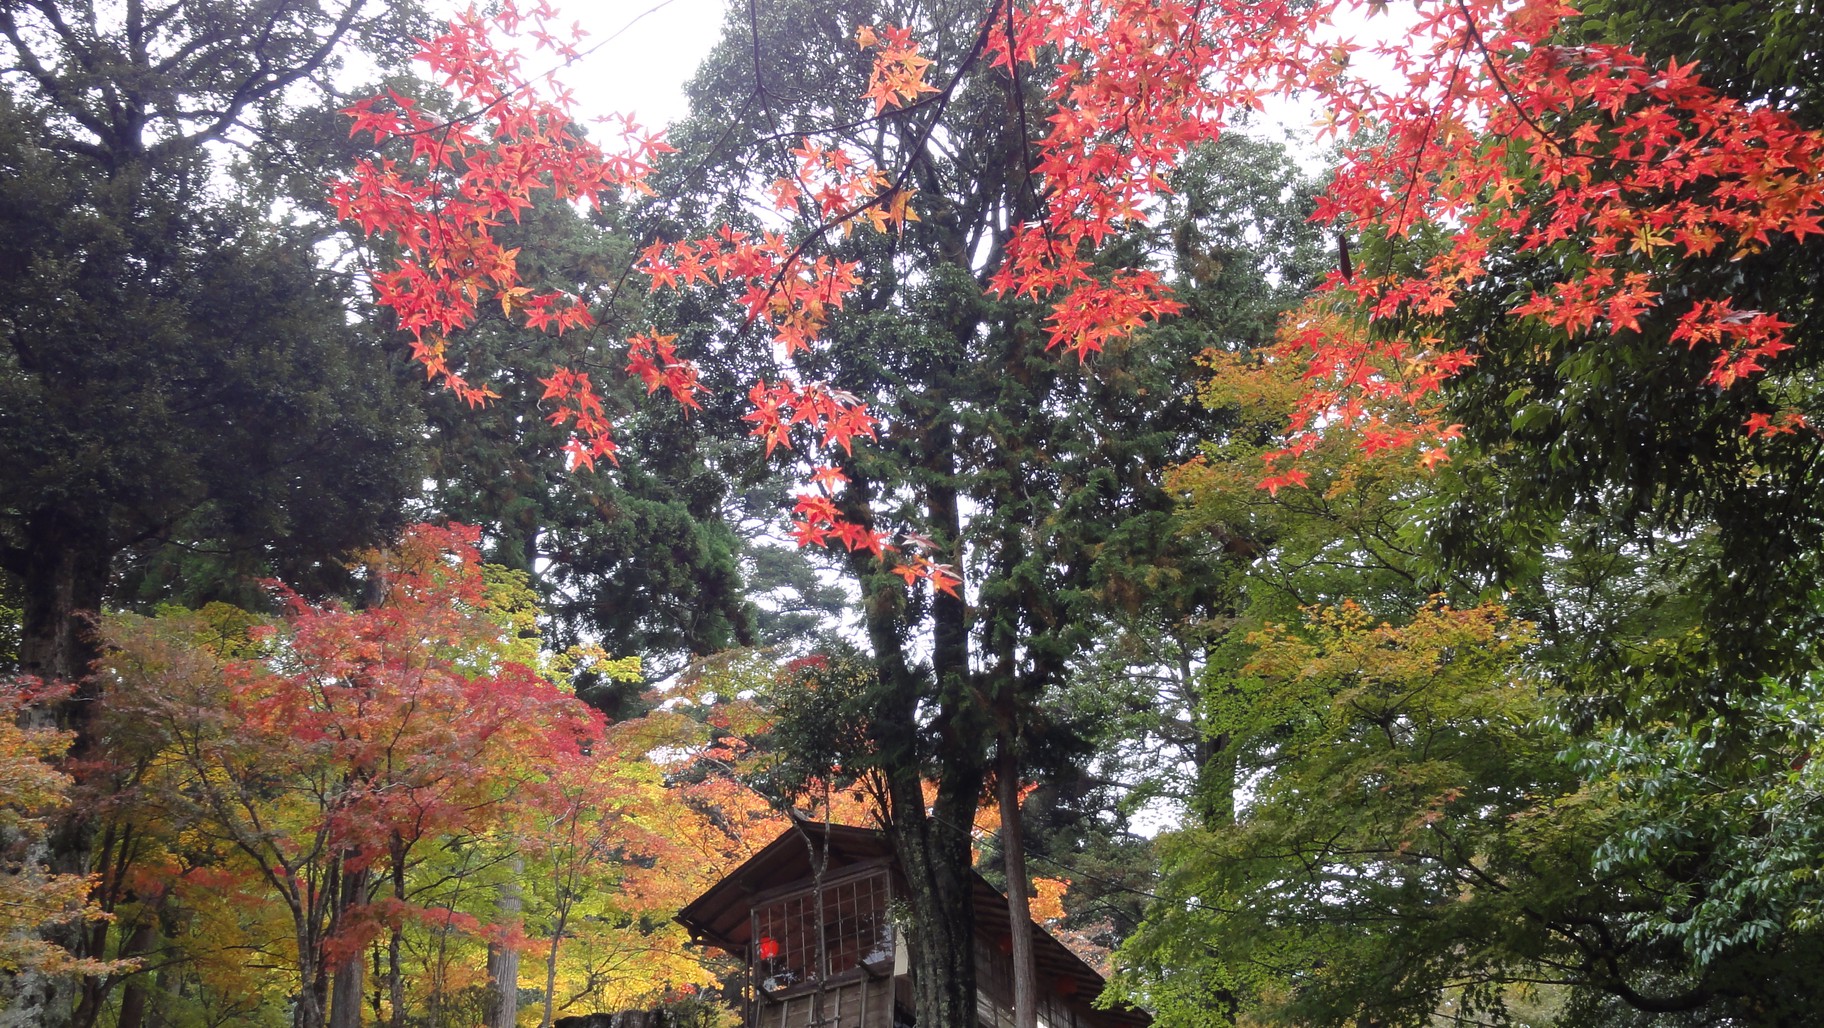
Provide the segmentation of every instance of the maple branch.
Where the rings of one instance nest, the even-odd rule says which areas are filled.
[[[1429,111],[1424,131],[1411,159],[1412,167],[1407,189],[1402,197],[1400,210],[1389,234],[1390,239],[1405,231],[1407,214],[1422,175],[1421,169],[1425,152],[1436,127],[1440,107],[1449,102],[1454,92],[1473,33],[1473,25],[1456,49],[1457,53],[1448,78],[1442,100]],[[1392,257],[1390,252],[1383,257],[1383,267],[1390,265]]]
[[[1506,98],[1514,112],[1546,142],[1550,144],[1563,157],[1576,157],[1595,162],[1598,158],[1594,155],[1581,153],[1574,150],[1567,150],[1562,140],[1542,125],[1522,103],[1500,70],[1464,0],[1458,0],[1458,6],[1465,19],[1466,42],[1471,42],[1481,54],[1493,80]]]
[[[786,257],[763,295],[769,299],[775,294],[799,259],[831,230],[849,222],[871,209],[882,206],[903,190],[917,164],[916,157],[907,156],[899,173],[888,187],[879,191],[867,200],[813,227]],[[926,122],[914,143],[903,152],[915,155],[924,149],[961,81],[983,52],[990,36],[994,20],[990,17],[984,21],[974,43],[944,87],[931,100],[938,109]],[[762,309],[760,305],[753,305],[743,327],[751,327]]]
[[[814,126],[788,132],[775,132],[753,137],[752,142],[758,144],[792,141],[808,136],[823,135],[832,135],[885,122],[889,120],[932,105],[940,100],[942,94],[932,94],[889,111],[848,122],[830,125]]]
[[[1027,107],[1019,71],[1020,61],[1009,59],[1010,88],[1016,106],[1021,152],[1022,183],[1031,195],[1034,205],[1034,215],[1038,216],[1044,211],[1045,203],[1036,186],[1030,150],[1031,143]],[[1002,0],[1010,57],[1014,42],[1014,16],[1012,0]],[[1050,234],[1049,218],[1040,218],[1045,228],[1048,243],[1055,243]]]

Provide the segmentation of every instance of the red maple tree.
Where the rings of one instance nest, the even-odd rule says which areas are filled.
[[[106,719],[148,754],[143,790],[189,830],[236,853],[250,873],[216,872],[205,887],[275,901],[290,915],[297,982],[295,1023],[306,1028],[326,1023],[330,1003],[360,1003],[364,949],[374,938],[390,932],[393,986],[398,993],[399,933],[404,921],[453,917],[453,911],[425,909],[409,900],[404,877],[417,847],[429,840],[482,831],[548,795],[534,785],[545,767],[574,755],[604,733],[601,716],[529,669],[505,659],[508,641],[488,610],[474,529],[417,527],[365,565],[381,599],[359,610],[312,603],[278,586],[286,611],[278,621],[247,632],[255,656],[238,656],[205,644],[213,629],[202,616],[123,619],[112,628]]]
[[[1438,391],[1474,359],[1463,346],[1424,328],[1481,278],[1491,246],[1567,247],[1561,278],[1510,310],[1567,333],[1636,332],[1643,313],[1663,303],[1659,259],[1757,251],[1775,238],[1824,232],[1823,140],[1772,108],[1747,106],[1703,85],[1692,66],[1610,45],[1559,45],[1554,33],[1573,10],[1557,0],[1418,0],[1412,21],[1372,50],[1392,71],[1378,76],[1356,70],[1358,48],[1330,25],[1384,10],[1375,0],[1327,0],[1314,4],[1244,0],[999,0],[984,5],[968,62],[987,60],[1017,80],[1048,60],[1051,110],[1031,144],[1043,213],[1017,230],[991,288],[1048,302],[1051,344],[1079,357],[1178,309],[1162,279],[1144,267],[1100,271],[1094,259],[1105,240],[1148,219],[1181,157],[1277,97],[1322,109],[1347,147],[1317,215],[1343,234],[1403,241],[1422,227],[1444,239],[1412,270],[1339,270],[1284,329],[1277,357],[1305,362],[1309,387],[1262,486],[1271,490],[1303,480],[1295,461],[1327,427],[1350,426],[1368,451],[1415,446],[1433,463],[1456,430],[1438,419]],[[621,122],[618,147],[605,150],[574,133],[568,95],[551,75],[531,77],[508,41],[522,33],[561,61],[576,57],[576,37],[557,33],[548,3],[526,14],[509,2],[497,16],[462,15],[419,56],[470,114],[439,121],[396,93],[351,107],[355,131],[400,148],[400,156],[363,161],[332,193],[341,214],[400,247],[398,266],[375,277],[381,302],[396,311],[426,372],[477,404],[492,394],[450,372],[443,347],[485,298],[534,327],[561,332],[592,321],[575,295],[529,287],[489,231],[545,190],[563,200],[639,188],[662,141]],[[747,319],[769,327],[784,358],[812,349],[858,283],[856,266],[814,251],[828,231],[891,230],[918,215],[905,170],[873,167],[838,145],[806,138],[795,151],[795,167],[766,191],[792,230],[751,235],[727,227],[645,249],[636,267],[659,289],[713,282],[739,287]],[[855,397],[791,374],[750,388],[752,433],[768,447],[847,448],[874,433],[875,419]],[[1671,342],[1713,352],[1709,382],[1724,388],[1755,375],[1789,345],[1779,313],[1759,310],[1720,290],[1681,299]],[[871,78],[856,87],[876,108],[943,107],[965,68],[934,70],[905,30],[860,26],[856,42],[876,54]],[[615,453],[611,422],[589,372],[560,366],[545,381],[551,421],[572,427],[571,457],[585,468]],[[813,482],[794,507],[800,543],[895,553],[885,533],[845,518],[833,501],[842,476],[812,454]],[[626,372],[694,407],[697,371],[655,330],[627,342]],[[894,556],[906,579],[954,589],[955,571],[913,551]],[[1802,417],[1790,411],[1751,419],[1749,431],[1790,431]]]

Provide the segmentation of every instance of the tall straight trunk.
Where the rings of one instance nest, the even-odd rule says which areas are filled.
[[[24,546],[6,551],[6,568],[14,572],[22,588],[22,618],[19,657],[21,670],[49,681],[73,684],[77,691],[44,719],[75,733],[70,756],[85,756],[94,741],[90,726],[93,692],[86,680],[100,651],[92,620],[102,605],[111,557],[109,534],[98,523],[68,511],[44,510],[28,518]],[[7,983],[0,1025],[30,1025],[34,1028],[66,1028],[73,1024],[84,986],[81,977],[27,971],[14,974]],[[25,860],[65,875],[90,873],[95,830],[86,811],[72,804],[60,817],[44,841],[23,855]],[[61,925],[44,933],[47,940],[83,957],[89,941],[84,924]]]
[[[358,950],[335,967],[331,990],[329,1016],[327,1023],[328,1028],[360,1028],[362,1021],[362,1006],[366,964],[365,953]]]
[[[520,954],[513,948],[492,942],[488,949],[487,969],[491,989],[487,1022],[488,1028],[516,1028],[518,1010],[518,977]],[[517,920],[522,904],[517,878],[524,870],[523,858],[515,857],[509,864],[509,877],[499,888],[497,907],[504,921]]]
[[[330,999],[328,1028],[360,1028],[366,966],[365,953],[360,949],[355,949],[335,967]],[[368,872],[364,870],[358,872],[344,871],[337,921],[341,920],[366,902]]]
[[[143,1028],[149,991],[145,972],[141,971],[128,977],[124,983],[116,1028]],[[150,918],[137,924],[121,947],[120,953],[121,957],[136,957],[150,952],[153,945],[157,940],[157,927]]]
[[[1006,880],[1013,970],[1015,1028],[1037,1028],[1038,998],[1034,952],[1033,926],[1030,914],[1024,853],[1023,824],[1019,798],[1020,766],[1012,731],[1008,728],[998,740],[997,794]]]
[[[388,942],[387,965],[391,1028],[403,1028],[405,1007],[402,968],[402,925],[395,922],[391,928]],[[403,840],[398,832],[393,832],[391,846],[393,898],[403,906],[407,896],[406,883],[406,856]]]

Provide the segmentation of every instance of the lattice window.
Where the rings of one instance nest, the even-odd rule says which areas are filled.
[[[808,982],[825,981],[865,967],[877,974],[891,967],[894,949],[893,931],[886,915],[891,892],[887,875],[881,871],[825,885],[820,898],[815,888],[757,905],[752,912],[754,981],[771,994]]]

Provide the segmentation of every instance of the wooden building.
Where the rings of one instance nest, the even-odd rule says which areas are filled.
[[[717,946],[746,961],[746,1028],[906,1028],[912,1024],[912,997],[905,941],[894,913],[906,889],[885,836],[872,829],[804,823],[789,830],[683,909],[677,917],[697,941]],[[1142,1012],[1096,1010],[1092,1003],[1104,985],[1101,975],[1037,925],[1034,940],[1042,1028],[1147,1028],[1151,1020]],[[1011,1028],[1013,988],[1006,898],[978,874],[974,877],[975,961],[978,984],[977,1015],[981,1028]]]

